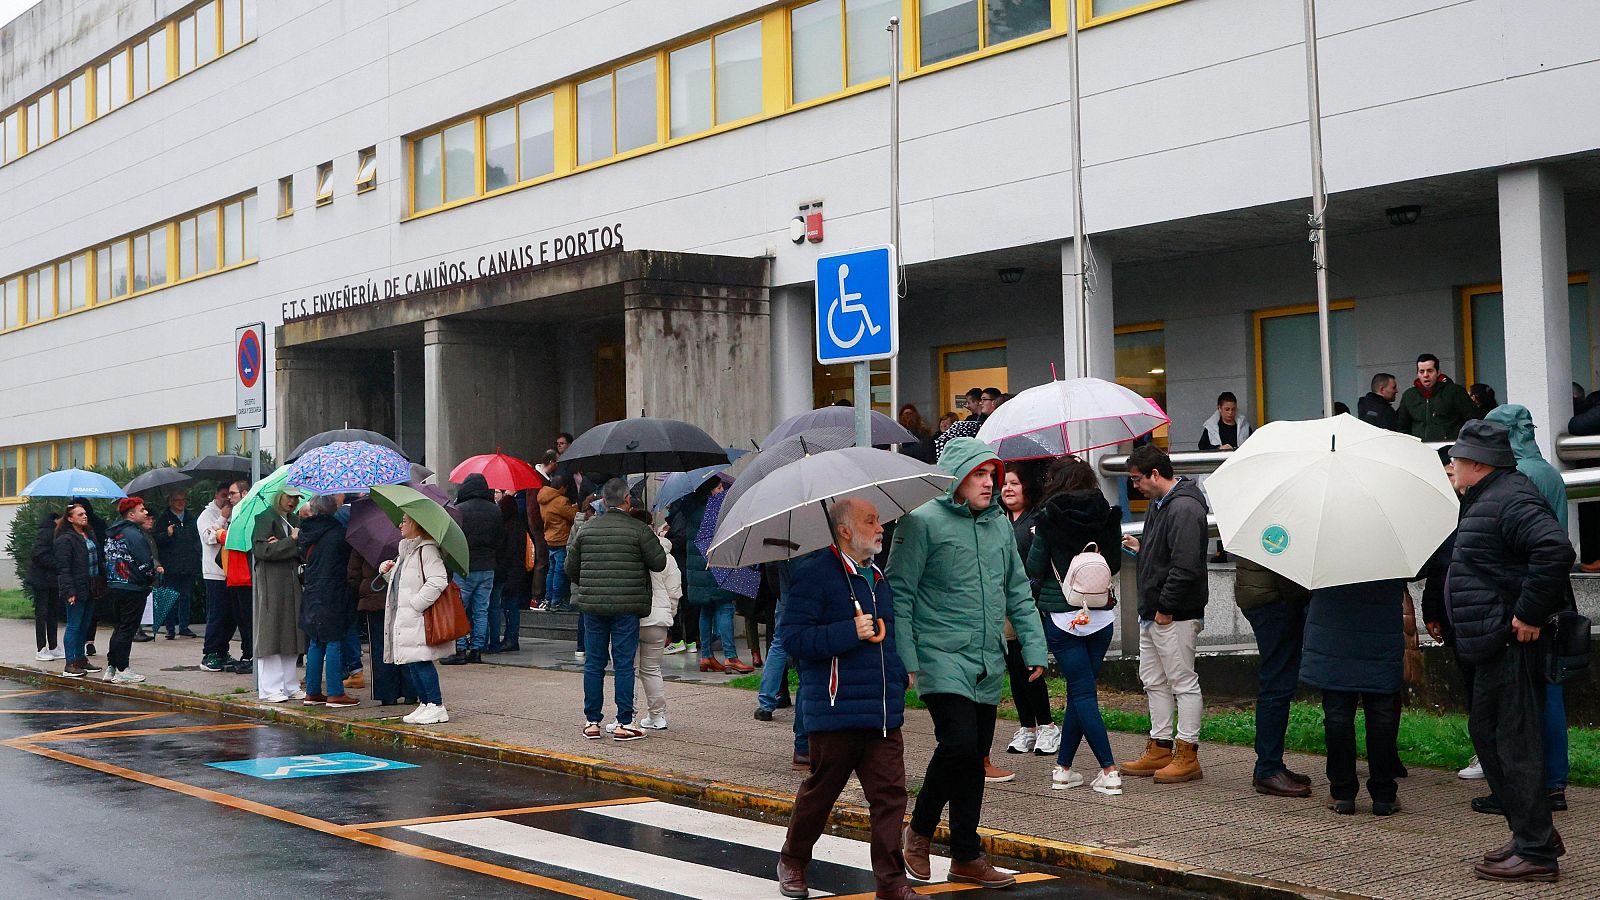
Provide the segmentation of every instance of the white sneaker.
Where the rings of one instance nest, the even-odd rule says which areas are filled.
[[[613,734],[618,727],[618,721],[613,720],[607,723],[602,727],[606,734]]]
[[[118,671],[111,680],[115,683],[130,684],[146,682],[145,676],[140,675],[128,669]]]
[[[1069,768],[1057,765],[1053,769],[1051,775],[1051,786],[1053,790],[1064,790],[1080,786],[1085,782],[1083,776],[1073,771]]]
[[[667,730],[668,726],[666,717],[664,715],[660,716],[653,716],[647,715],[638,723],[641,727],[653,730]]]
[[[287,699],[299,701],[300,700],[304,700],[307,696],[306,691],[296,688],[287,693]]]
[[[1016,754],[1028,753],[1034,749],[1037,736],[1037,731],[1024,727],[1018,727],[1007,747],[1007,753]]]
[[[281,693],[270,693],[260,697],[260,701],[268,703],[281,703],[286,702],[289,698],[287,694]]]
[[[1047,756],[1055,756],[1059,750],[1061,739],[1061,729],[1053,724],[1047,724],[1039,727],[1033,751],[1036,755]]]
[[[1482,780],[1486,777],[1477,755],[1474,755],[1467,766],[1458,771],[1458,778],[1465,780]]]
[[[66,655],[63,648],[58,647],[51,652],[52,659],[58,660],[62,660],[66,658]]]
[[[47,648],[41,648],[36,652],[35,659],[41,661],[53,661],[57,657]]]
[[[1109,772],[1100,771],[1091,784],[1092,790],[1099,793],[1116,796],[1123,793],[1120,773],[1114,769]]]
[[[418,724],[424,715],[430,712],[431,704],[422,703],[415,710],[402,717],[403,722],[411,724]]]
[[[425,712],[416,720],[415,724],[424,725],[432,725],[445,723],[449,721],[449,716],[445,706],[437,704],[427,704]]]
[[[574,658],[577,662],[581,662],[585,661],[585,651],[574,651]]]
[[[108,664],[102,669],[102,680],[109,682],[115,678],[117,670]]]

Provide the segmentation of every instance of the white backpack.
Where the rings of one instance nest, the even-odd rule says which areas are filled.
[[[1082,551],[1073,557],[1064,576],[1056,572],[1064,596],[1069,606],[1085,609],[1108,609],[1116,602],[1111,590],[1112,575],[1108,563],[1098,550],[1097,542],[1089,542]]]

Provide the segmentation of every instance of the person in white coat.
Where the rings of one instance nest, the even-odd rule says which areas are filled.
[[[665,525],[655,532],[667,555],[665,570],[651,573],[652,599],[651,612],[639,623],[638,678],[646,698],[647,713],[639,722],[640,727],[658,730],[667,730],[666,705],[661,669],[663,651],[683,593],[681,573],[671,553],[671,543],[665,536]],[[649,526],[650,514],[638,508],[629,513]]]
[[[384,652],[385,662],[405,667],[416,687],[418,708],[402,718],[406,723],[429,725],[450,721],[444,705],[435,660],[451,656],[455,650],[454,640],[431,645],[427,643],[424,614],[448,587],[449,577],[439,546],[408,515],[402,517],[399,553],[397,560],[385,560],[379,567],[379,578],[387,581]]]

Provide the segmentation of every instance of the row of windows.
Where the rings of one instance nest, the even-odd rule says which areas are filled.
[[[1064,31],[1067,5],[1059,0],[806,0],[613,68],[414,135],[406,143],[413,215],[561,174],[633,152],[779,112],[889,78],[893,52],[885,29],[890,16],[910,15],[905,41],[913,71],[1026,39]],[[1180,0],[1070,0],[1085,26]]]
[[[17,499],[25,486],[36,478],[53,471],[94,466],[180,465],[207,454],[234,452],[244,446],[243,435],[235,427],[234,419],[221,419],[112,434],[60,440],[55,442],[0,448],[0,501]]]
[[[376,147],[369,147],[357,152],[355,185],[357,194],[374,189],[377,183],[377,162]],[[334,178],[334,161],[327,161],[317,166],[315,177],[315,206],[323,206],[333,201],[335,185]],[[294,175],[289,175],[278,179],[278,205],[277,216],[281,218],[294,214]]]
[[[209,0],[165,22],[156,29],[118,48],[106,57],[81,69],[64,81],[7,111],[0,119],[0,165],[8,163],[229,52],[256,37],[256,0]]]
[[[131,234],[31,270],[0,279],[0,331],[26,326],[93,305],[107,303],[257,259],[255,197],[253,192]]]

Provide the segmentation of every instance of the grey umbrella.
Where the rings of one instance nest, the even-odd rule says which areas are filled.
[[[217,481],[246,479],[250,477],[252,470],[251,460],[246,456],[209,454],[194,460],[183,466],[180,471],[195,479],[204,480],[208,479]]]
[[[707,554],[710,566],[738,567],[786,559],[830,546],[834,541],[826,517],[827,504],[847,498],[860,498],[873,503],[882,522],[891,520],[946,492],[953,476],[909,456],[873,448],[849,447],[813,455],[780,467],[735,498],[729,497]]]
[[[842,406],[828,406],[791,417],[778,425],[759,444],[764,449],[778,442],[802,433],[821,428],[842,427],[854,430],[854,408]],[[872,445],[887,445],[918,442],[917,437],[886,415],[874,411],[870,413],[871,431]]]
[[[587,471],[625,474],[686,471],[709,465],[728,463],[727,450],[701,429],[689,423],[671,419],[643,417],[610,422],[591,428],[578,437],[561,457],[562,464]]]
[[[384,447],[394,451],[402,456],[407,456],[397,443],[382,434],[370,430],[345,428],[326,431],[308,438],[300,443],[283,462],[293,463],[310,450],[337,442],[364,442]]]
[[[144,473],[134,478],[123,487],[124,492],[130,496],[177,485],[186,485],[194,481],[191,476],[174,467],[160,467]]]
[[[855,436],[853,428],[827,427],[816,429],[784,439],[753,454],[743,457],[727,469],[726,473],[734,482],[722,507],[724,517],[740,496],[768,475],[786,465],[815,454],[842,449],[854,445]]]

